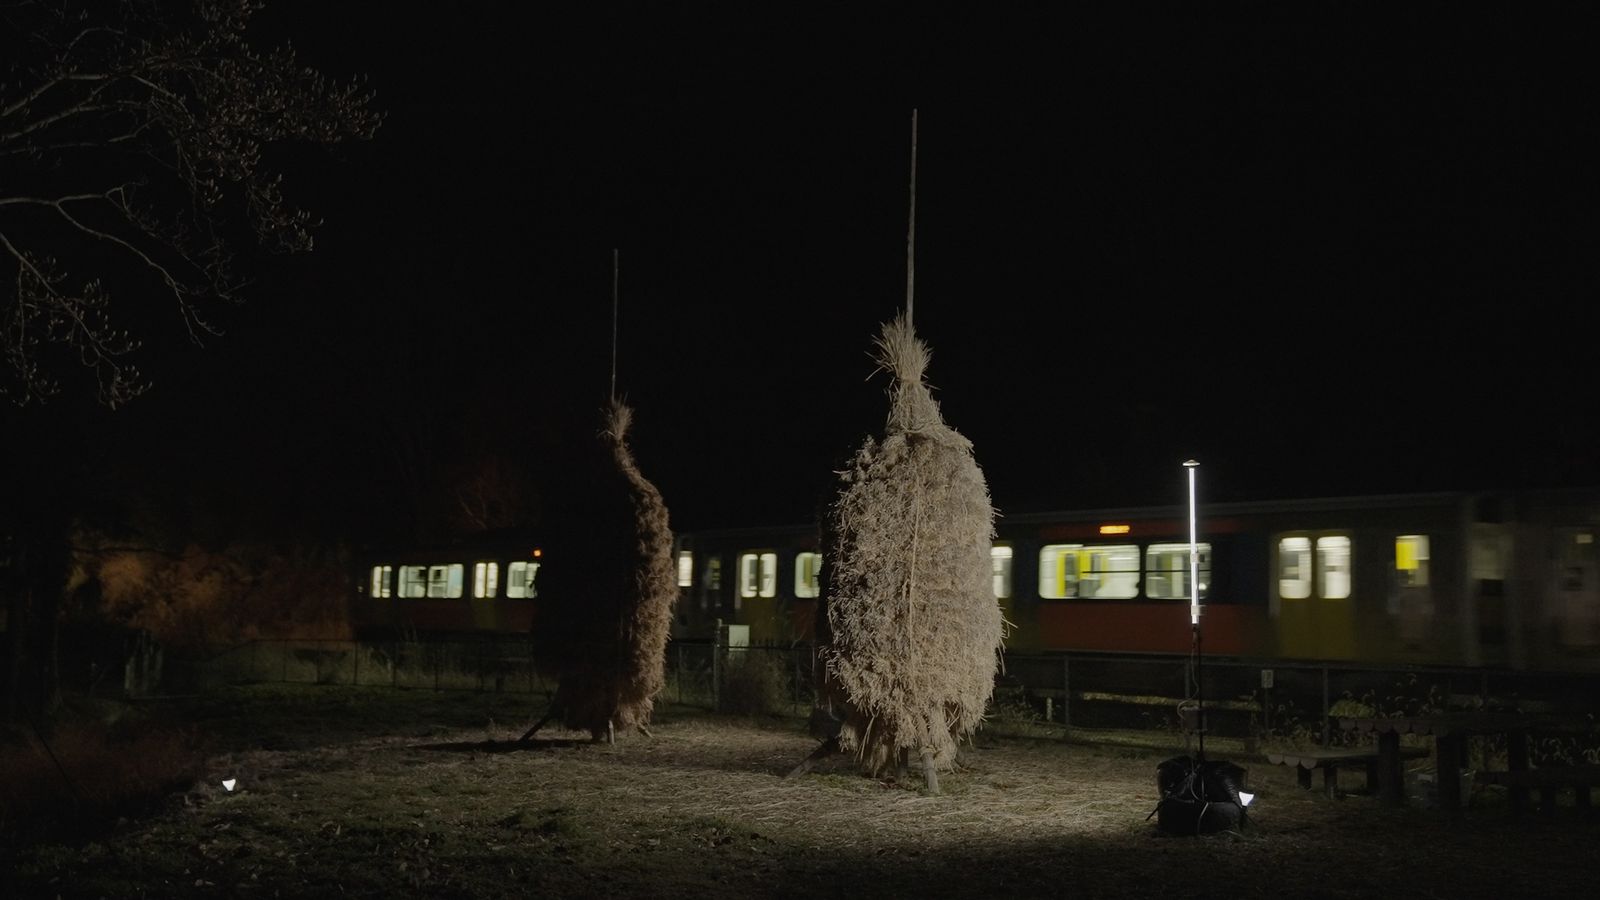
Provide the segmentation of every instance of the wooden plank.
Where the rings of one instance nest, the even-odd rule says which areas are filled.
[[[1600,765],[1582,765],[1532,768],[1518,771],[1480,771],[1474,776],[1479,783],[1533,788],[1575,786],[1590,788],[1600,786]]]
[[[1380,756],[1376,748],[1352,748],[1348,749],[1316,749],[1268,752],[1266,756],[1269,763],[1302,767],[1312,769],[1339,765],[1346,763],[1364,763],[1377,760]],[[1400,759],[1418,759],[1427,757],[1430,753],[1426,748],[1402,747],[1399,751]]]

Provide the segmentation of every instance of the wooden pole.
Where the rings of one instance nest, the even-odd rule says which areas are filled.
[[[613,254],[613,320],[612,343],[612,359],[610,389],[610,399],[615,402],[616,396],[616,378],[618,347],[618,290],[620,266],[619,261],[619,250],[614,247]]]
[[[914,276],[914,260],[917,149],[917,109],[912,110],[912,134],[911,147],[909,215],[907,246],[906,309],[906,319],[908,327],[913,324]]]

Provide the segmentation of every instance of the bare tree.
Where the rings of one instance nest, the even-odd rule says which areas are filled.
[[[112,307],[111,281],[145,308],[160,296],[191,339],[199,342],[216,331],[209,311],[217,303],[238,302],[245,282],[236,269],[232,247],[248,234],[267,251],[309,251],[314,220],[286,200],[281,176],[268,162],[273,148],[289,142],[328,144],[372,137],[381,121],[361,83],[337,84],[299,62],[289,47],[260,53],[245,42],[246,27],[261,4],[255,0],[76,2],[72,0],[21,0],[0,5],[0,269],[6,284],[0,296],[0,344],[8,369],[0,390],[19,405],[59,392],[61,371],[77,363],[95,373],[100,401],[115,408],[149,387],[131,358],[141,343],[125,324],[132,316]]]
[[[245,287],[235,247],[287,252],[310,250],[315,220],[286,199],[273,151],[290,143],[324,145],[372,137],[382,121],[362,83],[337,84],[301,63],[289,47],[260,52],[245,42],[246,27],[262,4],[253,0],[0,0],[0,356],[0,394],[22,407],[62,392],[62,381],[70,372],[92,372],[100,402],[115,409],[150,387],[133,361],[149,314],[166,304],[173,326],[198,343],[214,333],[217,304],[238,303]],[[14,717],[22,703],[47,711],[56,688],[48,681],[26,685],[20,673],[52,667],[63,578],[58,557],[68,541],[69,500],[33,467],[8,479],[0,500],[0,592],[5,593],[11,657],[7,680],[7,709]],[[6,437],[15,444],[50,429],[37,426]]]

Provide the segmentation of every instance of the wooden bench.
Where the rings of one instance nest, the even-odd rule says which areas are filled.
[[[1551,766],[1509,771],[1479,771],[1474,776],[1479,784],[1505,786],[1512,792],[1512,813],[1520,813],[1525,805],[1526,791],[1533,789],[1538,790],[1540,812],[1544,815],[1553,815],[1556,805],[1557,792],[1570,787],[1574,792],[1574,803],[1577,808],[1586,812],[1592,809],[1590,789],[1600,785],[1600,765]]]
[[[1322,769],[1324,790],[1329,798],[1335,796],[1338,769],[1359,765],[1366,772],[1366,784],[1368,793],[1376,793],[1379,785],[1379,753],[1375,747],[1358,748],[1290,750],[1269,752],[1265,754],[1269,763],[1295,767],[1299,787],[1308,790],[1312,789],[1312,771]],[[1426,748],[1400,747],[1400,759],[1418,759],[1427,757],[1430,753]]]

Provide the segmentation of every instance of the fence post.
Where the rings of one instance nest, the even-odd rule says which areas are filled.
[[[1062,711],[1063,715],[1064,733],[1062,737],[1066,738],[1070,732],[1071,725],[1070,712],[1070,673],[1069,656],[1064,655],[1062,659],[1063,689]]]
[[[1322,745],[1327,748],[1330,744],[1332,724],[1330,694],[1330,675],[1328,666],[1322,666],[1323,729]]]
[[[715,622],[715,629],[713,635],[711,647],[712,658],[711,663],[711,695],[713,711],[720,711],[721,649],[722,645],[723,623],[719,617]]]

